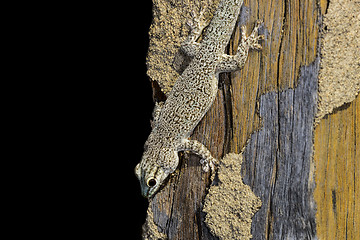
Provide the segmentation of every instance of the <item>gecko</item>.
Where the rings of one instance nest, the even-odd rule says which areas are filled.
[[[252,32],[248,37],[246,33],[246,27],[242,26],[241,41],[238,46],[236,54],[232,55],[224,54],[235,27],[243,0],[221,0],[211,20],[206,22],[201,20],[203,11],[189,23],[190,32],[187,38],[181,46],[184,53],[191,57],[190,63],[177,79],[166,100],[155,104],[153,115],[152,130],[144,146],[144,151],[140,162],[135,166],[135,174],[140,182],[141,192],[144,197],[151,198],[165,182],[169,175],[175,171],[179,163],[178,151],[190,151],[201,157],[201,163],[204,171],[215,171],[217,161],[203,144],[196,140],[189,139],[192,132],[207,112],[213,103],[218,91],[219,73],[239,70],[244,66],[250,49],[262,49],[258,42],[265,36],[256,34],[261,23],[258,19]],[[202,36],[201,42],[197,40]]]

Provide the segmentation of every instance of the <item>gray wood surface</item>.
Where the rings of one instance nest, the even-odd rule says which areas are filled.
[[[308,66],[302,67],[298,86],[294,89],[289,89],[284,91],[268,93],[260,97],[259,108],[263,126],[260,130],[253,134],[244,151],[243,178],[245,184],[250,185],[254,193],[262,199],[262,208],[254,215],[252,226],[252,232],[254,239],[316,239],[315,214],[315,207],[312,195],[314,184],[310,167],[313,151],[313,124],[315,115],[317,99],[317,88],[318,60]]]

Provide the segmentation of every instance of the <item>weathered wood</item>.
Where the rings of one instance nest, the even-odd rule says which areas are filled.
[[[262,201],[262,206],[252,220],[252,234],[254,239],[312,239],[339,236],[343,234],[341,229],[351,223],[359,225],[359,205],[355,205],[350,189],[345,193],[347,201],[343,200],[344,194],[340,189],[358,178],[359,172],[353,171],[354,177],[334,185],[334,176],[328,176],[328,166],[333,166],[341,160],[341,155],[335,153],[345,153],[345,145],[340,145],[334,150],[338,142],[330,140],[341,136],[328,130],[344,124],[345,118],[334,124],[331,117],[319,125],[314,135],[314,120],[317,104],[317,78],[319,70],[319,25],[328,5],[327,0],[316,1],[312,0],[298,1],[262,0],[258,1],[246,0],[242,8],[238,24],[228,48],[229,54],[234,54],[240,37],[240,25],[246,25],[250,30],[257,19],[264,19],[264,26],[259,29],[259,33],[265,35],[262,52],[251,51],[245,67],[240,71],[230,74],[222,74],[220,86],[215,102],[198,126],[191,137],[201,142],[210,149],[215,158],[221,159],[226,153],[243,153],[242,177],[244,181]],[[209,173],[204,173],[201,169],[198,156],[180,153],[181,165],[160,192],[151,201],[149,207],[149,221],[154,224],[145,225],[144,238],[195,239],[216,239],[204,222],[206,215],[202,210],[207,191],[211,184],[220,184],[217,179],[212,183]],[[156,54],[161,57],[149,63],[149,76],[153,79],[154,99],[160,101],[164,100],[165,96],[160,89],[168,91],[172,84],[166,85],[166,79],[174,77],[184,69],[188,60],[174,48],[167,50],[168,45],[173,42],[179,45],[180,39],[185,37],[184,24],[186,20],[182,18],[179,24],[175,18],[189,16],[190,6],[202,4],[207,1],[184,1],[156,0],[154,4],[158,26],[153,26],[151,36],[160,40],[149,45],[161,44],[151,49],[148,60],[155,59]],[[323,205],[318,205],[318,212],[313,197],[314,183],[313,142],[315,136],[315,156],[316,168],[320,175],[316,177],[317,183],[324,181],[326,184],[317,189],[315,195],[316,203],[324,201]],[[342,166],[359,170],[359,150]],[[342,125],[344,131],[360,132],[358,119],[355,125]],[[172,25],[170,29],[158,19],[165,15],[177,16],[168,18]],[[348,211],[353,220],[344,217],[343,211],[348,206],[354,207],[354,211]],[[358,99],[355,110],[346,116],[353,117],[360,115]],[[159,33],[166,30],[167,37],[162,48]],[[344,141],[355,147],[356,138],[351,138]],[[338,181],[344,176],[344,168],[336,174]],[[330,155],[329,151],[333,151],[336,156],[328,157],[328,165],[322,160]],[[333,211],[335,204],[336,212],[327,219],[328,211]],[[329,224],[336,230],[326,230]],[[347,232],[359,233],[347,227]],[[167,61],[160,61],[163,55]],[[166,76],[170,68],[172,73]],[[359,143],[359,134],[355,134]],[[354,196],[359,197],[358,190]]]
[[[316,166],[316,188],[314,194],[317,206],[317,214],[316,212],[318,237],[321,239],[358,239],[360,235],[360,179],[360,148],[357,146],[360,141],[360,97],[358,95],[355,101],[339,108],[332,114],[325,117],[315,129],[314,155],[314,159]]]
[[[312,199],[313,184],[311,167],[313,129],[313,121],[316,112],[317,94],[317,76],[319,65],[318,61],[301,68],[298,86],[294,89],[289,89],[284,91],[268,93],[260,97],[259,106],[261,119],[263,124],[261,129],[253,134],[246,145],[244,153],[243,178],[245,184],[250,185],[255,194],[261,198],[263,207],[254,215],[252,226],[252,232],[254,239],[312,239],[316,238],[315,215],[315,206]]]

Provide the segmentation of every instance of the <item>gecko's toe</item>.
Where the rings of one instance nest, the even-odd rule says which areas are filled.
[[[256,25],[258,26],[262,24],[263,22],[263,20],[259,19],[256,21]]]
[[[257,44],[253,44],[252,47],[254,49],[261,50],[262,48],[262,46],[260,44],[256,43]]]
[[[214,159],[209,160],[201,159],[200,162],[202,165],[203,170],[206,172],[207,172],[211,169],[212,174],[214,172],[215,172],[218,163],[216,159],[212,158]]]
[[[209,170],[209,164],[205,159],[201,159],[200,162],[202,166],[202,168],[204,172],[208,172]]]

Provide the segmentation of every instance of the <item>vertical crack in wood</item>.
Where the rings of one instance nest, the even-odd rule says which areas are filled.
[[[223,149],[222,156],[224,156],[231,151],[231,142],[233,138],[233,127],[232,129],[233,123],[233,114],[232,110],[233,108],[232,104],[231,87],[231,81],[229,75],[230,74],[224,74],[220,75],[220,80],[223,84],[222,90],[224,98],[224,103],[223,101],[225,113],[224,115],[225,117],[225,128],[224,145]]]

